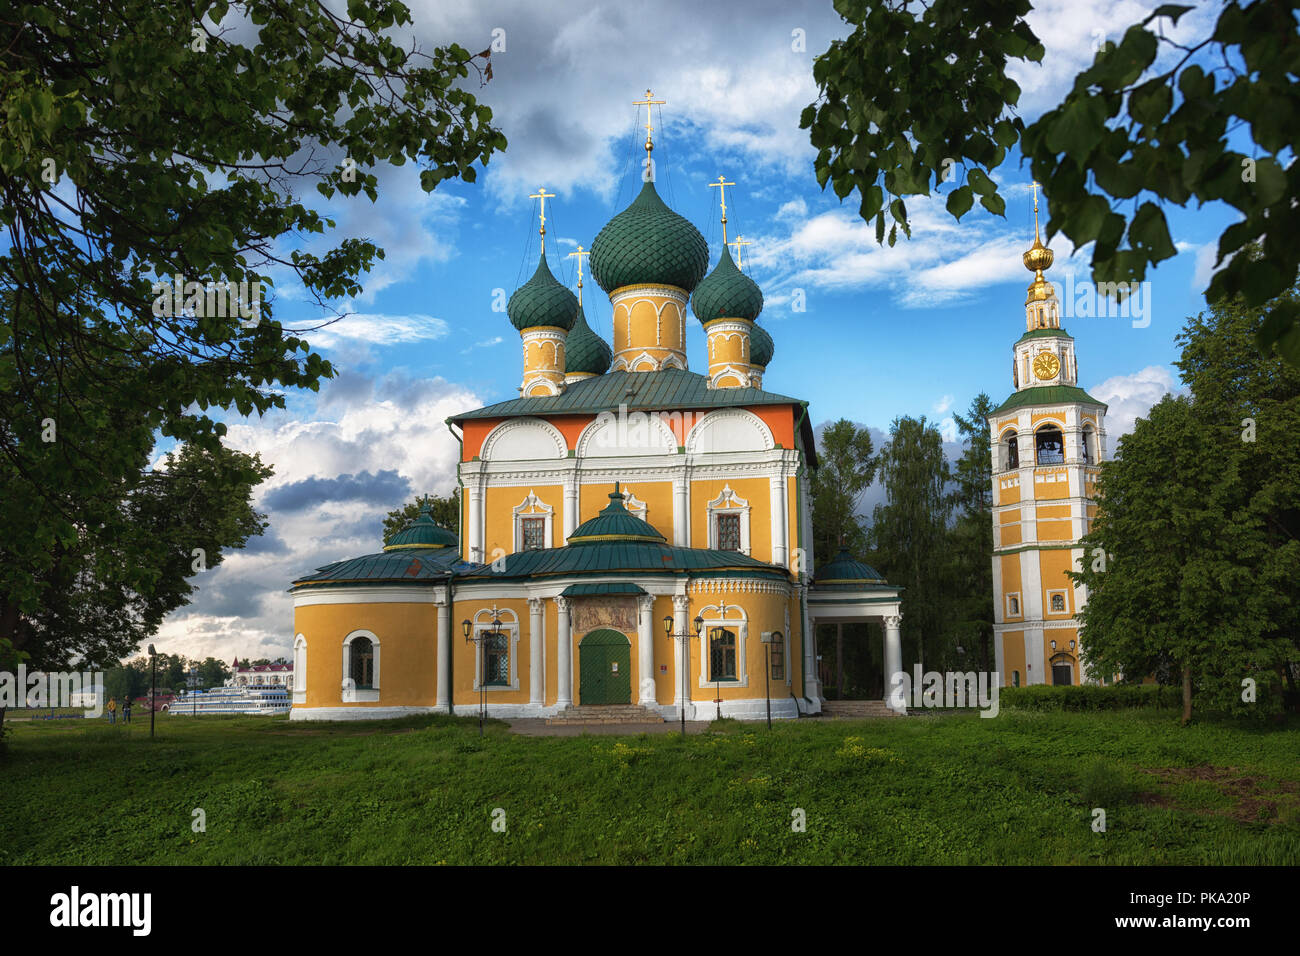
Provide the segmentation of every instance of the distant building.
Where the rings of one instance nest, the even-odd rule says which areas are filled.
[[[264,686],[293,687],[293,664],[240,665],[237,658],[232,662],[232,677],[225,682],[225,686],[240,687]]]

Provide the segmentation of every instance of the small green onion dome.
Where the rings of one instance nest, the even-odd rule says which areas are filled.
[[[832,561],[816,570],[815,583],[817,587],[838,585],[845,586],[856,586],[862,584],[882,584],[886,581],[873,567],[855,559],[847,548],[842,548]]]
[[[612,348],[588,326],[582,306],[579,304],[574,324],[566,340],[565,357],[565,374],[581,374],[602,375],[608,371],[612,362]]]
[[[624,506],[624,497],[616,483],[614,492],[609,495],[610,503],[595,517],[579,525],[567,539],[569,545],[593,544],[610,540],[649,543],[665,543],[666,539],[648,523],[629,513]]]
[[[750,330],[750,360],[751,364],[765,369],[774,355],[774,343],[769,333],[755,322]]]
[[[690,222],[670,209],[658,195],[652,182],[646,182],[637,198],[624,210],[612,218],[598,234],[591,247],[590,264],[594,280],[608,293],[628,285],[644,284],[676,286],[689,293],[697,286],[707,270],[709,255],[706,240]]]
[[[556,327],[567,331],[573,327],[577,310],[577,300],[573,293],[554,278],[543,255],[534,275],[512,295],[507,304],[507,314],[515,328],[521,331],[529,328]]]
[[[763,296],[757,284],[737,268],[726,246],[724,246],[718,265],[695,289],[692,299],[692,307],[699,321],[706,323],[723,318],[755,320],[762,310]]]
[[[383,551],[420,548],[433,549],[458,546],[457,534],[436,524],[427,503],[422,505],[416,518],[386,540]]]

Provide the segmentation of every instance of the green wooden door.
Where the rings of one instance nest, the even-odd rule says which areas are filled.
[[[588,633],[579,644],[580,670],[579,703],[583,705],[631,704],[630,655],[630,641],[624,634],[610,629],[601,629]]]

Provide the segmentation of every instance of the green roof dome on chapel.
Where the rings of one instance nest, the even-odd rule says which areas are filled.
[[[573,327],[578,306],[576,298],[572,292],[557,281],[551,273],[543,255],[533,276],[513,294],[507,304],[507,313],[513,326],[520,331],[530,328],[547,327],[557,327],[567,331]]]
[[[586,320],[583,308],[579,304],[574,324],[567,337],[565,351],[566,362],[565,373],[601,375],[608,371],[612,362],[612,348],[591,329]]]
[[[436,524],[427,503],[421,506],[418,516],[384,542],[384,551],[404,549],[457,547],[459,540],[456,534]]]
[[[880,584],[885,583],[883,576],[869,565],[854,558],[848,548],[841,548],[835,558],[830,562],[816,569],[814,577],[816,587],[820,588],[830,586],[859,586],[863,584]]]
[[[769,333],[755,322],[751,328],[750,337],[750,363],[765,369],[774,355],[774,343]]]
[[[724,245],[718,264],[708,276],[700,282],[692,297],[692,307],[700,322],[707,323],[716,319],[733,318],[755,320],[763,308],[763,296],[757,284],[737,268],[729,253],[729,249]]]
[[[609,495],[610,503],[595,517],[579,525],[568,537],[568,544],[575,546],[613,540],[659,543],[665,542],[664,537],[647,522],[629,513],[624,506],[624,495],[619,491],[617,482],[614,492]]]
[[[670,209],[658,195],[652,182],[647,181],[636,199],[607,223],[594,240],[590,256],[592,274],[598,284],[608,293],[627,285],[654,284],[675,286],[689,293],[697,286],[707,270],[709,256],[706,240],[690,222]]]

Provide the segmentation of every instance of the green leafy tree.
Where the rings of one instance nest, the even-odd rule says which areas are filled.
[[[1261,356],[1254,345],[1267,309],[1249,307],[1239,299],[1191,319],[1178,340],[1184,349],[1178,365],[1191,396],[1166,397],[1121,440],[1114,460],[1102,464],[1098,516],[1084,542],[1085,560],[1073,577],[1088,588],[1088,601],[1081,614],[1086,664],[1094,674],[1121,673],[1135,680],[1152,673],[1183,681],[1184,721],[1191,720],[1194,699],[1206,707],[1256,715],[1275,713],[1281,708],[1283,681],[1293,681],[1288,665],[1300,658],[1300,611],[1294,598],[1300,567],[1300,462],[1300,372],[1277,359]],[[1244,680],[1255,685],[1257,700],[1243,699]]]
[[[993,663],[992,640],[994,620],[992,564],[993,550],[992,523],[992,466],[989,428],[986,420],[995,408],[988,395],[982,392],[972,402],[966,415],[954,414],[954,419],[966,447],[952,470],[953,489],[947,498],[955,516],[948,533],[947,555],[949,567],[945,577],[951,586],[951,619],[949,625],[952,643],[977,656],[980,668],[989,671]]]
[[[459,526],[460,504],[460,491],[458,487],[445,497],[433,496],[421,497],[408,502],[400,508],[389,512],[384,519],[382,537],[386,540],[418,517],[421,507],[427,502],[435,523],[444,528],[456,532]]]
[[[1042,59],[1045,50],[1025,19],[1033,7],[1028,0],[936,0],[921,5],[882,0],[836,0],[835,9],[853,30],[816,60],[813,73],[822,95],[800,117],[816,149],[817,179],[843,199],[856,190],[862,219],[875,222],[877,239],[893,245],[899,229],[911,236],[907,197],[945,193],[947,210],[958,219],[978,201],[990,212],[1003,216],[1006,203],[991,175],[1017,146],[1050,200],[1049,238],[1061,231],[1079,248],[1092,243],[1092,278],[1100,284],[1140,282],[1149,266],[1176,255],[1164,213],[1169,204],[1224,202],[1241,216],[1219,236],[1215,272],[1205,295],[1212,305],[1242,294],[1248,306],[1261,306],[1297,282],[1300,243],[1276,224],[1292,220],[1300,182],[1291,152],[1300,129],[1300,89],[1295,82],[1297,27],[1293,0],[1253,0],[1212,4],[1219,17],[1199,36],[1178,44],[1164,32],[1195,6],[1166,4],[1101,44],[1091,65],[1077,75],[1066,98],[1027,127],[1014,111],[1021,92],[1007,68]],[[1300,308],[1286,299],[1273,304],[1257,331],[1258,344],[1300,366]],[[1253,241],[1263,246],[1259,259],[1235,255]],[[1230,138],[1247,141],[1248,154],[1230,149]]]
[[[888,500],[874,509],[872,535],[881,569],[892,583],[904,586],[902,638],[915,649],[916,661],[939,668],[955,662],[955,648],[940,639],[946,633],[945,618],[944,545],[951,506],[947,493],[950,471],[939,430],[922,418],[901,417],[892,422],[890,438],[879,453],[878,467]]]
[[[205,688],[218,687],[223,685],[225,680],[231,676],[231,669],[225,662],[209,656],[197,665],[200,675],[201,685]]]
[[[842,418],[824,428],[818,452],[819,465],[812,479],[814,559],[816,563],[824,563],[832,559],[842,545],[860,556],[866,547],[866,537],[857,513],[862,495],[871,484],[876,470],[873,443],[867,428],[860,428],[851,421]]]

